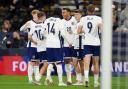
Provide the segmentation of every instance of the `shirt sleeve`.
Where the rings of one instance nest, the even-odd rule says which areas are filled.
[[[84,19],[83,16],[80,20],[79,24],[76,26],[80,27],[78,26],[83,26],[84,24],[83,25],[84,21]]]
[[[30,28],[30,21],[26,22],[20,29],[20,31],[27,31],[28,28]]]
[[[99,24],[102,24],[102,18],[100,17],[99,16],[98,20],[97,20]]]

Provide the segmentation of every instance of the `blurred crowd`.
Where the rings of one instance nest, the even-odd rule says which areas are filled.
[[[12,32],[17,30],[21,25],[21,24],[25,22],[29,19],[31,18],[30,15],[31,10],[36,9],[42,9],[46,7],[44,6],[46,6],[57,3],[57,0],[0,0],[0,14],[1,12],[0,17],[0,24],[1,26],[3,21],[4,22],[3,20],[9,20],[11,24],[11,29],[9,29],[9,31],[13,31]]]
[[[125,3],[113,2],[112,9],[113,7],[113,31],[120,31],[127,32],[128,30],[128,3]]]
[[[45,6],[47,6],[47,7],[56,4],[54,3],[58,3],[58,0],[0,0],[0,14],[1,12],[0,17],[0,48],[4,48],[2,49],[9,48],[21,48],[26,47],[27,41],[27,33],[25,33],[19,32],[20,27],[27,21],[31,19],[31,17],[30,12],[34,9],[44,10]]]
[[[59,0],[0,0],[0,32],[0,48],[21,48],[26,47],[27,41],[27,34],[25,33],[19,32],[20,27],[27,21],[31,19],[31,18],[30,14],[31,10],[36,9],[42,10],[46,9],[45,6],[49,6],[52,5],[57,4]],[[128,31],[128,4],[124,3],[120,3],[115,1],[113,3],[112,9],[113,7],[113,31]],[[51,12],[49,11],[50,12],[45,12],[47,13]],[[95,8],[98,9],[100,8]],[[92,1],[94,0],[90,0]],[[99,11],[101,11],[100,9]]]

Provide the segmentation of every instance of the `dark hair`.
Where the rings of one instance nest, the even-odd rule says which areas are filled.
[[[61,10],[67,10],[65,11],[70,12],[72,11],[68,8],[64,8]]]
[[[45,12],[41,11],[37,14],[38,19],[39,18],[43,17],[41,16],[46,16]]]
[[[95,6],[92,4],[91,4],[87,6],[87,11],[92,13],[95,12]]]
[[[53,12],[53,16],[56,17],[62,18],[60,17],[62,17],[61,12],[63,11],[59,8],[55,8]]]

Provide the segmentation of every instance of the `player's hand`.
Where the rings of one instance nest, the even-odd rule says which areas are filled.
[[[33,43],[36,45],[37,45],[37,42],[34,41]]]
[[[72,46],[72,44],[70,42],[69,45],[70,49]]]

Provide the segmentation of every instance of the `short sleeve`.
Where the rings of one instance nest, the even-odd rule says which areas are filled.
[[[26,29],[30,28],[31,22],[32,21],[27,21],[20,29],[20,31],[26,31]]]
[[[102,24],[102,18],[100,17],[98,17],[98,20],[97,20],[99,24]]]

